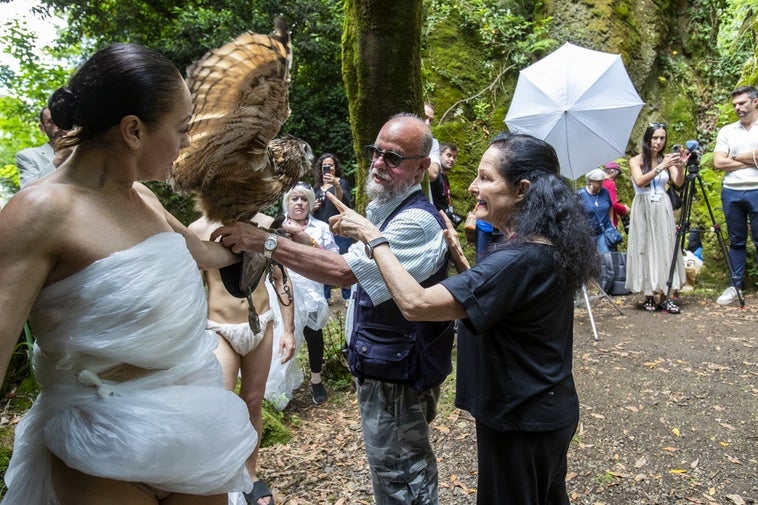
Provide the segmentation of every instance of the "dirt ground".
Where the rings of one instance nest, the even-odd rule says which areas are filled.
[[[573,505],[721,504],[726,505],[755,504],[758,496],[758,294],[747,295],[745,308],[717,306],[714,295],[684,296],[680,301],[682,314],[645,313],[638,308],[641,298],[633,296],[594,299],[590,304],[600,340],[594,341],[588,310],[578,306],[575,319],[574,371],[581,404],[581,420],[569,453],[568,491]],[[291,444],[262,448],[258,472],[274,490],[277,505],[373,504],[355,396],[351,390],[338,391],[327,381],[330,397],[325,404],[313,406],[306,386],[299,388],[284,415],[294,434]],[[472,416],[453,407],[453,375],[444,384],[439,414],[432,426],[440,473],[440,504],[463,505],[476,503],[476,442]]]
[[[573,505],[662,504],[754,504],[758,499],[758,295],[747,295],[745,307],[716,305],[715,296],[684,296],[680,301],[682,314],[647,313],[639,310],[640,297],[632,296],[594,299],[591,306],[600,341],[594,341],[588,310],[578,306],[575,321],[574,371],[581,402],[581,420],[569,453],[568,491]],[[314,406],[303,386],[285,412],[296,438],[288,445],[262,448],[259,474],[275,489],[277,504],[372,504],[370,479],[361,439],[359,416],[354,393],[333,391],[326,405]],[[452,407],[452,387],[450,378],[445,384],[440,414],[433,424],[436,451],[440,470],[440,504],[474,504],[476,500],[476,447],[474,423],[469,415]]]

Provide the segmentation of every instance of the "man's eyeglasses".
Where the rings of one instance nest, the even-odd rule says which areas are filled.
[[[655,129],[666,129],[667,125],[667,123],[649,123],[649,127]]]
[[[427,155],[404,156],[392,151],[383,151],[372,145],[366,145],[364,148],[364,157],[372,162],[376,161],[380,157],[384,158],[384,163],[390,168],[394,168],[396,167],[405,160],[410,159],[419,159],[427,157]]]

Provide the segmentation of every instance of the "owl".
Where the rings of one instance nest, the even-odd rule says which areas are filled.
[[[224,223],[249,220],[260,210],[274,203],[309,170],[313,161],[312,151],[306,142],[289,136],[274,139],[290,112],[288,102],[291,58],[290,35],[284,18],[276,18],[274,34],[266,35],[247,32],[219,48],[211,50],[187,69],[187,83],[192,96],[193,109],[188,132],[190,146],[181,151],[173,167],[170,181],[175,190],[196,193],[201,208],[209,219]]]

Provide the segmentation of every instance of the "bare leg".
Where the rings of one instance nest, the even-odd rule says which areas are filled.
[[[208,496],[191,495],[176,493],[164,493],[139,484],[91,476],[69,467],[56,457],[52,455],[52,477],[55,490],[59,501],[61,505],[119,505],[127,503],[133,505],[226,505],[228,501],[227,494]]]
[[[241,365],[242,377],[240,395],[247,404],[251,421],[257,433],[261,435],[263,422],[262,413],[262,404],[271,362],[273,339],[273,323],[268,323],[262,340],[256,348],[242,358]],[[251,476],[254,481],[258,480],[256,471],[260,440],[260,436],[255,450],[248,459],[246,465]],[[261,498],[258,505],[267,505],[274,502],[269,498]]]
[[[225,390],[234,391],[236,387],[241,364],[241,357],[231,347],[227,340],[219,335],[219,342],[218,347],[213,351],[221,366],[222,370]]]

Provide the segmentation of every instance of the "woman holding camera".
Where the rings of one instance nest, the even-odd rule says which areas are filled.
[[[327,223],[330,217],[338,214],[337,208],[326,198],[326,193],[331,193],[351,209],[353,205],[351,188],[347,180],[343,178],[343,171],[338,157],[331,153],[323,153],[316,161],[314,165],[314,184],[315,203],[312,210],[312,215],[316,218]],[[335,237],[340,254],[345,254],[353,241],[346,237]],[[331,306],[331,286],[324,284],[324,295]],[[350,288],[341,288],[342,296],[346,303],[350,296]]]
[[[673,209],[666,191],[666,183],[681,186],[684,182],[684,164],[689,155],[680,151],[665,153],[667,134],[666,123],[651,123],[644,133],[642,141],[642,152],[630,159],[629,164],[635,195],[632,205],[628,238],[626,288],[633,293],[644,292],[645,298],[642,309],[651,312],[659,310],[673,314],[680,314],[680,308],[664,294],[668,288],[667,283],[672,259],[677,242]],[[676,294],[686,279],[682,255],[677,254],[671,288]],[[659,304],[655,300],[655,294],[659,294]]]

